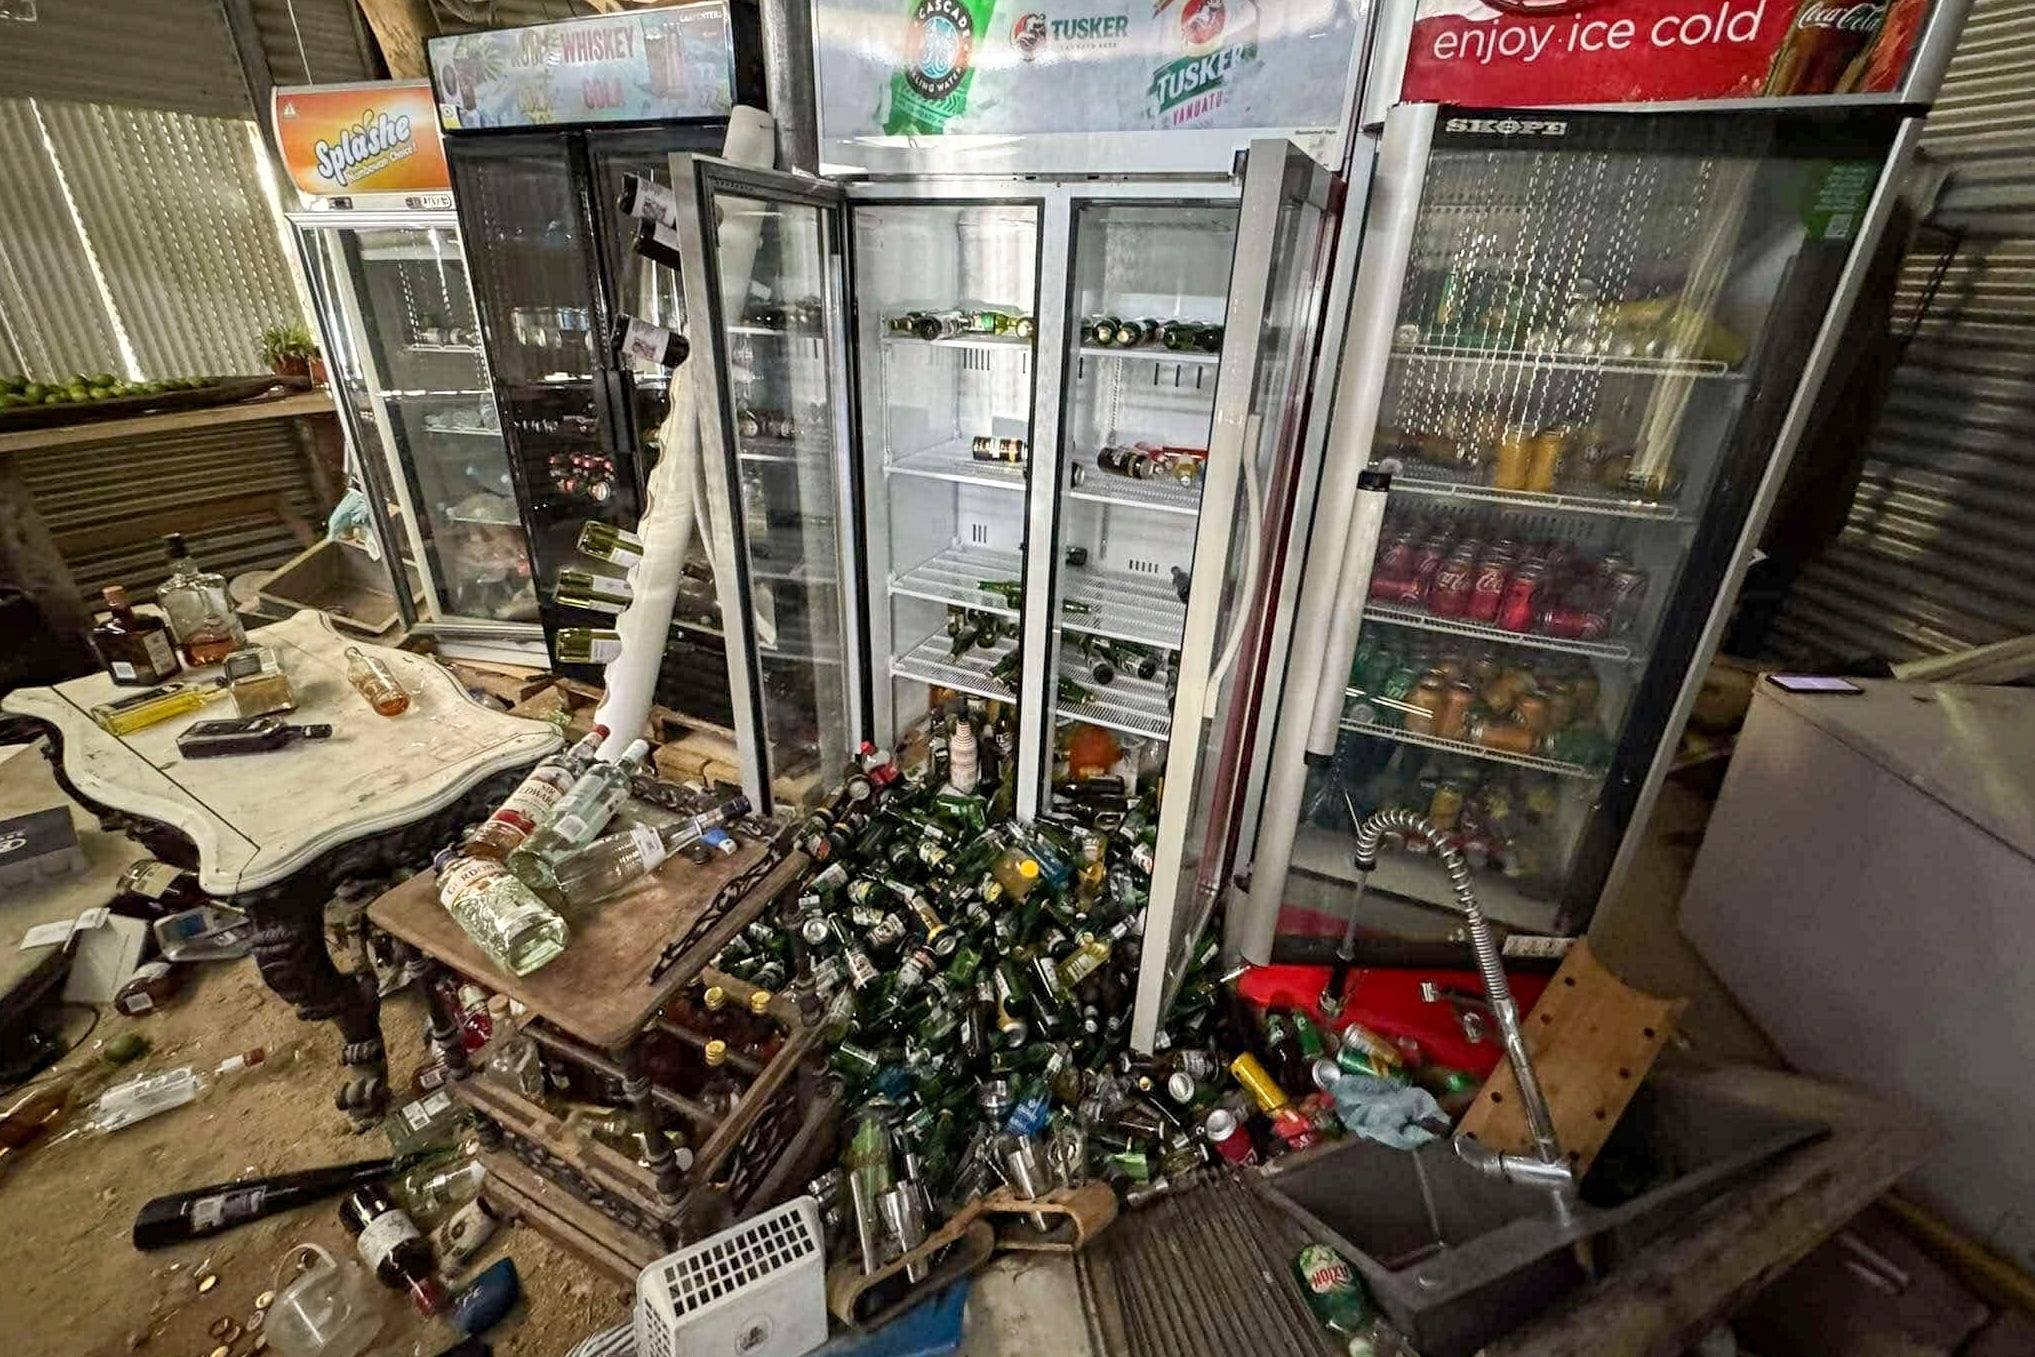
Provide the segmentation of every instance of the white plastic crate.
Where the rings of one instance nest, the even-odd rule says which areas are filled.
[[[648,1265],[638,1277],[634,1323],[637,1357],[798,1357],[825,1342],[828,1329],[823,1238],[817,1201],[806,1195]]]

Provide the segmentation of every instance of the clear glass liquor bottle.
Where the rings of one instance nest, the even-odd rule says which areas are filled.
[[[472,834],[465,846],[467,854],[501,860],[516,848],[592,764],[609,733],[605,726],[597,725],[580,742],[538,764],[492,815]]]
[[[457,856],[456,850],[446,849],[436,860],[440,901],[476,945],[500,970],[517,975],[530,974],[560,954],[568,941],[565,921],[501,864],[490,859]]]
[[[559,860],[554,871],[555,888],[569,905],[586,905],[604,899],[657,868],[666,859],[701,839],[707,831],[737,820],[750,811],[747,799],[739,796],[706,813],[657,826],[637,825],[618,833],[606,835]]]
[[[618,762],[597,762],[587,769],[507,859],[508,868],[521,880],[548,898],[557,898],[556,865],[564,856],[591,843],[627,798],[633,776],[648,764],[650,749],[648,742],[640,739],[632,743]]]
[[[244,631],[233,607],[224,575],[203,570],[193,559],[181,533],[169,533],[164,540],[171,573],[157,591],[157,602],[168,618],[170,627],[187,662],[195,666],[221,663],[227,655],[246,644]]]

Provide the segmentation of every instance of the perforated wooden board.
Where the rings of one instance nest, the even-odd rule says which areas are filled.
[[[1524,1023],[1528,1052],[1551,1109],[1559,1139],[1579,1177],[1588,1169],[1669,1038],[1687,999],[1654,997],[1627,986],[1596,960],[1585,941],[1576,942],[1555,977]],[[1510,1064],[1501,1061],[1465,1114],[1461,1128],[1491,1149],[1530,1153],[1531,1145]]]

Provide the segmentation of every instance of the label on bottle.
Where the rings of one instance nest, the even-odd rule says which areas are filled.
[[[166,898],[175,885],[180,874],[179,869],[167,863],[153,861],[137,863],[128,869],[126,885],[129,890],[151,899],[160,900]]]
[[[677,366],[671,356],[673,332],[663,327],[648,323],[633,317],[627,317],[620,348],[625,355],[635,357],[664,366]]]
[[[571,784],[571,775],[561,768],[536,770],[511,794],[489,818],[489,822],[505,824],[525,836],[532,832],[536,822],[558,802]]]
[[[260,1214],[267,1192],[265,1185],[230,1190],[202,1198],[191,1205],[191,1226],[194,1234],[210,1233],[226,1226],[254,1219]]]
[[[576,813],[568,813],[558,817],[551,822],[550,830],[564,842],[576,845],[580,844],[590,837],[590,825],[585,817]]]
[[[507,874],[507,869],[498,862],[485,858],[467,857],[455,860],[438,871],[438,884],[441,903],[450,908],[485,889],[498,877]]]
[[[163,631],[151,631],[143,635],[143,645],[157,675],[165,675],[175,672],[177,665],[170,643]]]
[[[677,200],[674,189],[649,178],[628,175],[629,201],[628,206],[633,216],[665,226],[675,228],[678,219]]]
[[[357,1239],[357,1248],[361,1257],[371,1270],[379,1272],[383,1264],[391,1259],[396,1249],[406,1242],[421,1238],[416,1226],[403,1211],[392,1208],[365,1225]]]
[[[657,830],[646,825],[634,825],[628,832],[633,846],[640,857],[646,871],[652,870],[664,861],[668,855],[661,836]]]
[[[451,1109],[451,1100],[448,1092],[440,1091],[408,1104],[399,1110],[399,1117],[414,1131],[423,1131],[436,1119],[446,1114]]]
[[[137,676],[137,672],[132,664],[119,660],[113,660],[110,665],[111,674],[116,680],[126,682],[134,681]]]

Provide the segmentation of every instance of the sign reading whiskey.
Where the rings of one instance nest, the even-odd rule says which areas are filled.
[[[982,135],[1269,129],[1333,136],[1342,124],[1352,85],[1362,6],[1344,0],[817,0],[816,25],[822,130],[830,142]]]

